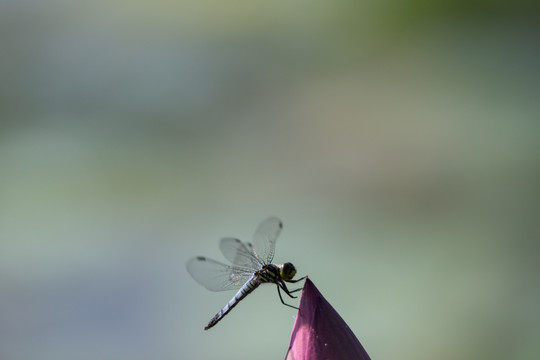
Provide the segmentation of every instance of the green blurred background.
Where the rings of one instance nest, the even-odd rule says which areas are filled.
[[[0,7],[0,359],[279,359],[285,357],[295,312],[281,305],[273,287],[263,287],[250,296],[216,327],[205,333],[202,327],[235,293],[211,293],[194,282],[185,269],[186,260],[197,254],[222,259],[217,243],[224,235],[249,240],[257,224],[268,215],[279,215],[285,226],[277,245],[275,262],[293,261],[302,276],[307,273],[356,334],[373,359],[537,359],[540,355],[539,215],[540,201],[540,20],[538,2],[529,1],[281,1],[144,1],[2,0]]]

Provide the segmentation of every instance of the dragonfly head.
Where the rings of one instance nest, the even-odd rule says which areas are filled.
[[[292,263],[288,262],[281,265],[280,274],[283,280],[286,281],[292,280],[296,273],[296,269],[294,265]]]

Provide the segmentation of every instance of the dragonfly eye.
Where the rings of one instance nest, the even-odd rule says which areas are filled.
[[[288,262],[289,263],[284,263],[281,269],[281,276],[285,281],[290,280],[294,277],[296,273],[296,269],[292,263]]]

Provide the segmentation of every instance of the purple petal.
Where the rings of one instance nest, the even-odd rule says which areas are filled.
[[[345,322],[321,294],[312,282],[307,278],[304,285],[298,314],[296,318],[286,359],[291,360],[354,359],[371,360],[359,341]]]

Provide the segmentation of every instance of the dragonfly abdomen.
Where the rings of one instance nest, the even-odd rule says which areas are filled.
[[[204,330],[208,330],[215,325],[226,315],[243,299],[257,288],[261,283],[257,277],[253,276],[250,280],[245,283],[242,287],[235,295],[210,321]]]

